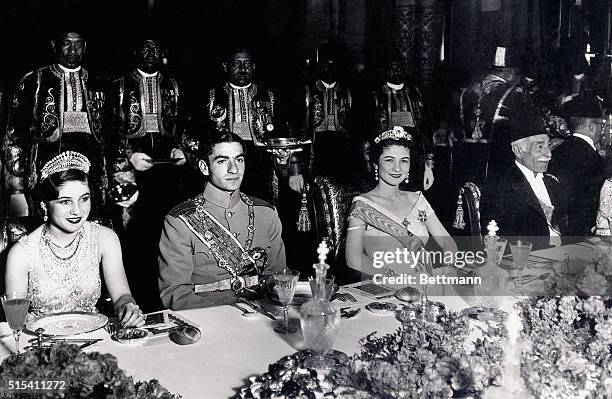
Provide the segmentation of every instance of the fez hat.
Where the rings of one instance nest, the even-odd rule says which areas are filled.
[[[505,123],[510,136],[510,143],[529,137],[543,134],[547,134],[542,116],[537,111],[537,110],[528,104],[524,103],[519,103],[508,113],[508,119]]]
[[[603,115],[602,109],[599,100],[592,94],[584,93],[580,95],[562,105],[560,114],[566,119],[573,118],[588,118],[601,119]]]

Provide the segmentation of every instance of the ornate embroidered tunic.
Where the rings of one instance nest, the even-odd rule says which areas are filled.
[[[90,177],[94,191],[94,209],[102,204],[107,183],[102,152],[102,137],[104,96],[101,91],[93,91],[88,88],[88,72],[82,68],[70,70],[55,64],[31,72],[24,76],[18,85],[10,108],[6,134],[3,143],[4,167],[9,193],[28,193],[37,182],[39,170],[47,161],[60,152],[68,150],[78,151],[88,157],[92,165]]]
[[[275,130],[275,98],[273,93],[259,85],[252,83],[245,87],[237,87],[227,81],[223,87],[209,90],[209,100],[207,106],[207,113],[210,121],[218,127],[229,130],[237,134],[244,140],[258,143]]]

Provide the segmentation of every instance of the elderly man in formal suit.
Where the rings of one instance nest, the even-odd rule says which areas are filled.
[[[537,113],[526,106],[517,106],[508,121],[511,135],[511,150],[515,158],[514,165],[499,179],[492,183],[484,190],[481,205],[482,222],[485,224],[494,218],[500,227],[499,234],[514,239],[518,238],[533,242],[533,250],[559,245],[561,233],[565,231],[566,217],[566,202],[560,182],[554,175],[546,173],[551,156],[549,141],[542,120]]]
[[[563,105],[564,113],[569,121],[572,135],[553,151],[549,171],[558,177],[571,198],[568,204],[568,235],[581,239],[581,237],[592,235],[592,228],[594,227],[599,203],[599,192],[607,176],[604,159],[599,155],[597,148],[606,129],[606,124],[603,118],[603,113],[598,99],[593,96],[581,95]]]

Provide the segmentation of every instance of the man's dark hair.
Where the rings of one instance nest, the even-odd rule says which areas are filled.
[[[252,60],[255,60],[255,54],[254,49],[250,46],[244,43],[240,43],[235,45],[228,48],[226,53],[224,57],[223,58],[225,62],[230,61],[233,55],[243,52],[248,53],[251,57]]]
[[[65,29],[59,31],[53,36],[52,40],[55,45],[60,45],[63,40],[68,33],[75,33],[79,35],[84,40],[82,41],[86,41],[86,38],[82,30],[76,29]]]
[[[221,143],[231,143],[236,142],[240,144],[244,152],[246,153],[246,147],[243,140],[237,135],[229,131],[221,130],[211,130],[201,136],[198,147],[197,156],[206,163],[208,164],[208,158],[212,153],[215,145]]]

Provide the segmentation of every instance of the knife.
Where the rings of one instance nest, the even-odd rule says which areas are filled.
[[[264,309],[260,306],[251,301],[244,298],[238,298],[239,301],[248,305],[256,311],[261,314],[273,320],[276,320],[276,317]]]

